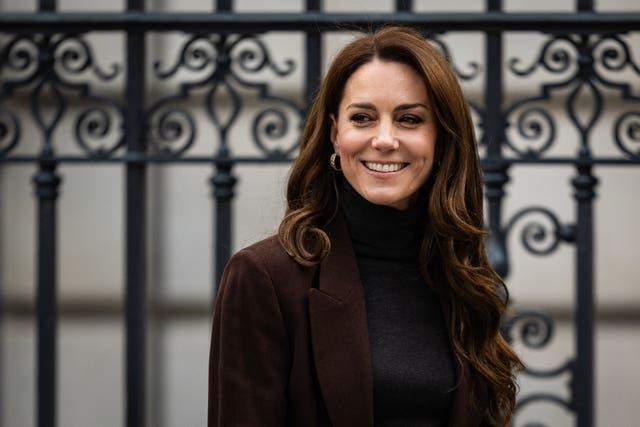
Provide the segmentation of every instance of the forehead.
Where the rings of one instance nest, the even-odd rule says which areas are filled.
[[[428,103],[428,96],[426,86],[423,78],[414,68],[404,63],[375,59],[358,68],[349,78],[345,85],[341,102],[341,107],[345,102],[404,103]]]

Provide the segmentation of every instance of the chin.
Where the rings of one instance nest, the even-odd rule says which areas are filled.
[[[408,209],[408,199],[391,195],[379,194],[368,194],[365,198],[371,203],[378,205],[386,206],[402,210]]]

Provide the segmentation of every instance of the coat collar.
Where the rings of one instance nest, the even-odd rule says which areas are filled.
[[[309,310],[312,346],[317,375],[326,408],[333,426],[373,426],[373,384],[371,358],[364,294],[345,219],[338,213],[337,217],[328,225],[326,231],[331,242],[331,249],[326,259],[320,264],[317,276],[317,285],[309,289]],[[485,396],[472,393],[468,377],[468,366],[456,362],[458,381],[451,413],[450,426],[478,426],[483,418],[482,405],[473,404],[472,398],[483,400]],[[447,324],[451,318],[450,310],[447,303],[443,305]]]

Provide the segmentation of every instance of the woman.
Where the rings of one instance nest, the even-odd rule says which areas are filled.
[[[482,204],[482,184],[473,127],[463,94],[446,60],[416,32],[391,26],[351,42],[335,58],[312,106],[302,137],[300,154],[292,168],[287,190],[287,210],[277,235],[236,253],[226,268],[217,299],[213,324],[209,385],[209,426],[370,426],[374,425],[429,426],[505,426],[512,416],[516,390],[513,372],[521,363],[499,333],[500,319],[506,307],[504,285],[490,266],[485,253]]]

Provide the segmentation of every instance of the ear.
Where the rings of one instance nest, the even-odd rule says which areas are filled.
[[[330,114],[329,119],[330,117],[331,123],[330,138],[332,143],[334,147],[334,151],[337,153],[339,151],[338,136],[338,131],[336,118],[334,114]]]

